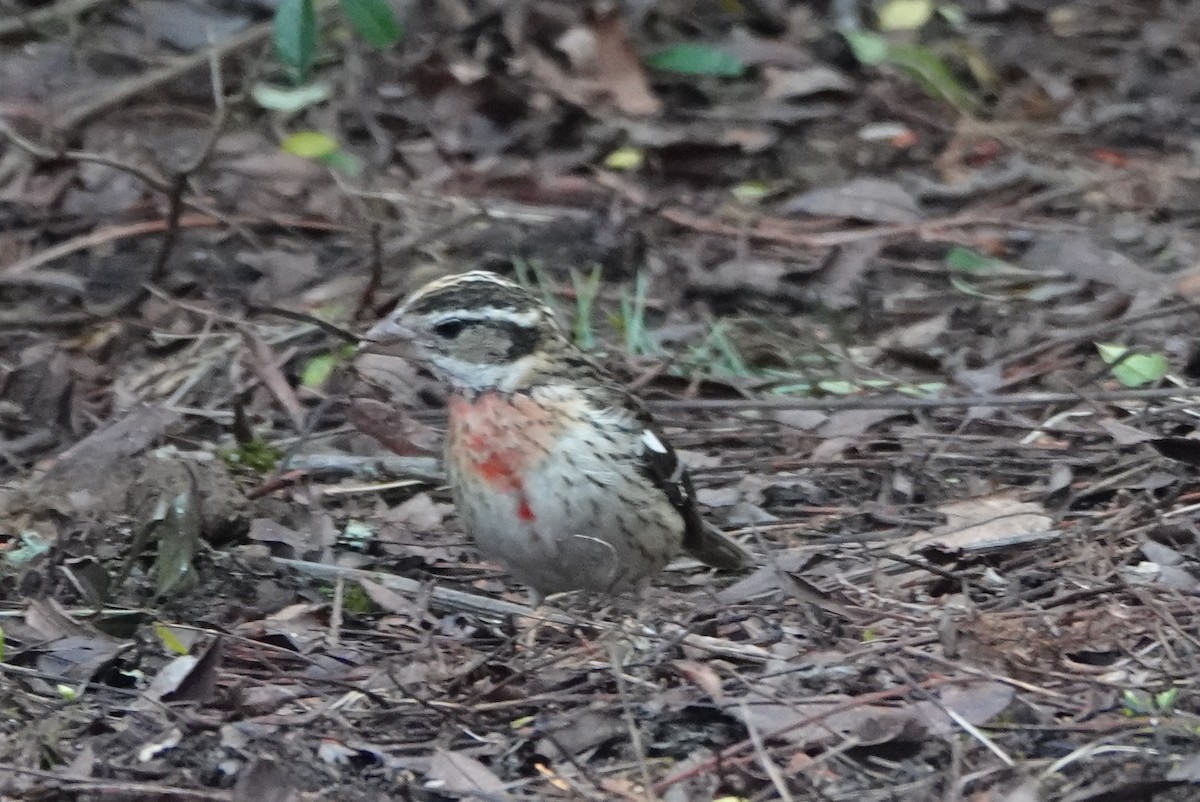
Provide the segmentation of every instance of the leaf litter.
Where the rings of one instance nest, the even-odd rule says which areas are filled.
[[[0,29],[22,45],[0,52],[0,86],[12,87],[1,133],[0,363],[0,794],[15,798],[91,799],[125,785],[133,795],[232,799],[545,798],[1102,799],[1188,799],[1195,791],[1198,559],[1192,310],[1171,305],[1194,284],[1200,195],[1191,147],[1195,13],[1188,5],[1072,3],[931,14],[932,4],[882,3],[883,19],[799,6],[661,3],[617,9],[541,0],[490,11],[451,2],[413,6],[393,47],[340,34],[323,40],[308,92],[284,112],[260,88],[286,85],[279,64],[248,46],[216,55],[226,87],[251,96],[188,179],[160,284],[144,290],[171,215],[160,181],[203,144],[213,112],[208,48],[270,36],[269,12],[252,3],[206,7],[166,0],[135,8],[86,8],[73,34],[44,21]],[[437,467],[444,390],[397,359],[346,360],[328,329],[269,311],[301,312],[355,331],[426,277],[478,264],[523,276],[645,396],[692,467],[707,516],[757,553],[760,565],[743,577],[715,577],[681,560],[641,599],[563,600],[538,610],[464,538]],[[180,20],[209,19],[202,38]],[[853,406],[884,394],[884,408]]]

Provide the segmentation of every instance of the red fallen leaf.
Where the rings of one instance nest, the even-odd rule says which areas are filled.
[[[1093,149],[1089,152],[1093,158],[1100,162],[1111,166],[1124,168],[1129,166],[1129,160],[1125,155],[1117,151],[1108,148],[1098,147]]]
[[[976,141],[971,147],[970,151],[965,160],[966,164],[972,167],[980,167],[993,161],[1005,151],[1004,145],[996,139],[989,138]]]
[[[672,663],[680,673],[718,703],[724,699],[724,692],[722,683],[718,674],[709,666],[694,660],[680,659]]]
[[[897,134],[890,139],[890,144],[897,149],[907,149],[913,147],[918,143],[920,138],[918,134],[910,128],[905,128],[903,131]]]
[[[362,398],[353,400],[348,417],[354,426],[395,453],[404,456],[429,454],[435,452],[438,438],[431,428],[415,420],[393,405],[375,400]]]

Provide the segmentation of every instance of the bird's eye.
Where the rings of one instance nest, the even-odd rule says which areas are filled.
[[[465,329],[467,325],[465,321],[457,319],[450,319],[438,323],[433,326],[433,332],[443,339],[452,340],[458,337]]]

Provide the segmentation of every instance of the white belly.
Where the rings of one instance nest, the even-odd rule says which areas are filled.
[[[523,485],[518,491],[491,485],[459,469],[447,458],[455,499],[465,526],[484,555],[504,565],[519,580],[543,594],[579,589],[617,593],[660,571],[681,548],[684,521],[657,488],[636,471],[634,434],[621,432],[603,439],[590,425],[579,424],[555,442],[546,455],[523,474]]]

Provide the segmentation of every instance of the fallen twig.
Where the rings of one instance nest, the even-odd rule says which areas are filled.
[[[575,619],[543,608],[536,610],[527,606],[437,586],[428,593],[433,604],[454,612],[463,612],[492,617],[528,617],[566,625],[578,623]],[[386,573],[286,558],[271,558],[276,565],[294,570],[314,578],[329,580],[343,579],[364,580],[374,582],[392,590],[408,593],[427,592],[427,583]]]
[[[1144,389],[1106,390],[1084,393],[1047,393],[983,395],[936,398],[918,398],[897,395],[823,398],[784,398],[702,399],[666,400],[650,402],[651,406],[664,410],[737,410],[762,409],[837,411],[850,410],[884,410],[949,409],[979,407],[1017,408],[1044,406],[1071,403],[1129,401],[1200,397],[1200,386]]]
[[[33,30],[38,26],[55,20],[59,18],[74,17],[94,8],[114,2],[114,0],[62,0],[47,7],[23,13],[19,13],[8,19],[0,20],[0,36],[6,36],[28,30]]]
[[[74,105],[71,109],[58,116],[53,122],[53,127],[62,131],[68,131],[106,109],[121,105],[138,95],[176,79],[215,60],[219,61],[237,50],[256,44],[268,38],[274,29],[272,20],[251,27],[237,34],[216,43],[210,48],[182,57],[166,65],[126,79],[109,87],[108,91]]]

